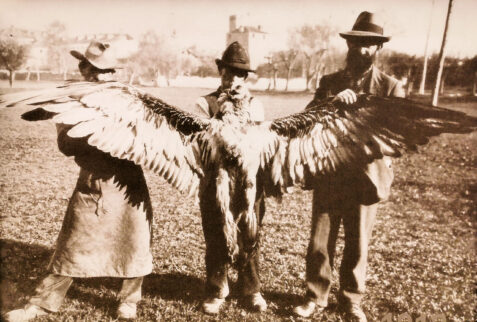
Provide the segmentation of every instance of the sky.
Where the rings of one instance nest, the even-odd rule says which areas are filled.
[[[429,53],[439,53],[449,0],[254,0],[106,0],[0,0],[0,29],[12,26],[32,30],[44,30],[51,22],[60,21],[65,25],[69,34],[73,36],[86,34],[110,32],[128,33],[135,37],[151,29],[166,35],[174,34],[183,46],[195,45],[199,48],[209,52],[220,53],[225,49],[225,37],[229,24],[229,15],[236,14],[238,25],[261,26],[264,31],[268,33],[274,50],[286,49],[289,31],[306,24],[332,24],[339,32],[351,30],[353,23],[360,12],[365,10],[378,13],[384,22],[384,33],[393,37],[385,47],[413,55],[423,55],[425,50],[426,36],[431,22],[429,46]],[[477,56],[477,40],[475,34],[477,27],[477,0],[454,0],[447,41],[447,55],[461,58]],[[345,42],[337,35],[333,42],[336,46],[345,48]]]

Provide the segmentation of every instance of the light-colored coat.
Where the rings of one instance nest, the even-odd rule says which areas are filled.
[[[72,139],[66,136],[67,128],[58,126],[58,144],[61,151],[68,156],[75,156],[75,160],[81,169],[75,189],[69,203],[54,253],[48,269],[53,273],[73,277],[137,277],[149,274],[152,270],[152,255],[150,250],[152,219],[152,209],[145,179],[141,168],[129,161],[116,159],[86,144],[83,139]]]

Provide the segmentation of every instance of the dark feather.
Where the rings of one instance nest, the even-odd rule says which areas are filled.
[[[362,130],[376,135],[390,144],[389,139],[395,140],[402,144],[399,148],[413,149],[415,146],[427,143],[429,138],[444,133],[468,133],[474,131],[477,127],[477,118],[469,116],[464,113],[420,103],[404,98],[386,98],[369,95],[361,95],[357,103],[350,105],[346,105],[329,101],[319,103],[300,113],[274,120],[270,128],[279,134],[290,138],[303,136],[309,133],[317,123],[321,123],[326,129],[330,123],[326,121],[327,116],[333,119],[345,119],[354,127],[353,131]]]
[[[45,110],[42,108],[36,108],[34,109],[29,111],[22,114],[21,118],[28,121],[37,121],[46,120],[50,119],[56,115],[57,113],[50,112]]]

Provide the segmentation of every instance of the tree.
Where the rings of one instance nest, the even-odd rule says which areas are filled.
[[[130,82],[133,82],[134,77],[138,76],[146,76],[153,79],[155,86],[160,86],[160,81],[161,77],[164,77],[168,85],[171,78],[176,76],[180,73],[181,65],[179,57],[180,52],[173,38],[158,34],[154,31],[151,30],[143,34],[139,43],[139,49],[137,53],[128,60],[128,68],[131,73]]]
[[[289,42],[292,47],[290,48],[299,48],[300,52],[303,57],[303,70],[306,81],[306,90],[308,90],[312,79],[320,72],[324,71],[324,66],[322,62],[322,59],[329,47],[329,42],[331,37],[335,32],[334,28],[329,24],[325,24],[323,25],[305,25],[292,31]]]
[[[403,53],[387,50],[380,52],[378,63],[383,70],[399,79],[405,79],[405,83],[408,95],[410,94],[413,88],[413,84],[417,81],[418,70],[419,70],[418,66],[422,65],[421,63],[421,59],[411,55]]]
[[[470,75],[469,75],[468,79],[471,79],[472,81],[472,95],[477,96],[477,56],[472,57],[474,58],[468,60],[465,64],[468,71]]]
[[[65,43],[66,34],[65,36],[66,29],[65,25],[58,21],[55,21],[47,26],[45,41],[48,49],[48,64],[50,69],[58,73],[63,74],[63,79],[66,80],[67,78],[68,65],[67,64],[68,50],[65,49],[66,41]]]
[[[133,83],[135,78],[138,76],[140,77],[145,75],[150,76],[154,79],[157,86],[157,79],[159,75],[159,66],[158,57],[156,54],[157,49],[160,45],[160,36],[154,31],[151,30],[142,35],[138,45],[139,49],[137,53],[128,60],[127,67],[130,73],[129,82]]]
[[[14,38],[8,37],[0,39],[0,66],[8,70],[9,72],[9,81],[10,87],[13,87],[14,75],[16,70],[17,70],[26,62],[27,56],[27,50],[26,46],[20,45]]]
[[[435,85],[433,89],[432,96],[432,105],[435,106],[438,104],[438,97],[439,93],[442,74],[444,66],[446,43],[447,34],[449,23],[451,12],[453,1],[454,0],[449,0],[449,4],[448,9],[445,26],[444,30],[442,43],[440,52],[439,57],[439,68],[437,73]]]
[[[267,91],[272,90],[276,90],[277,88],[278,67],[278,63],[276,61],[272,56],[271,58],[270,56],[268,66],[269,64],[269,84],[267,90]],[[272,86],[273,83],[273,88]]]
[[[198,48],[194,45],[185,50],[185,52],[189,57],[193,57],[196,60],[191,69],[189,73],[193,76],[206,77],[216,77],[218,73],[217,67],[215,63],[215,58],[218,54]]]
[[[295,61],[299,52],[295,49],[289,49],[287,50],[278,52],[279,60],[284,66],[286,70],[286,82],[285,91],[289,90],[288,89],[288,84]]]

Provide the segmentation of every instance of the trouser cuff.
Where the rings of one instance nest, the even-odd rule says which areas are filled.
[[[305,296],[305,300],[306,302],[310,301],[314,302],[317,306],[323,307],[327,307],[328,305],[328,299],[326,295],[326,298],[317,296],[310,291],[307,291],[306,295]]]
[[[351,308],[353,304],[357,304],[360,305],[363,295],[362,293],[350,292],[351,291],[340,290],[339,293],[337,300],[338,300],[338,305],[342,308],[346,309]]]

